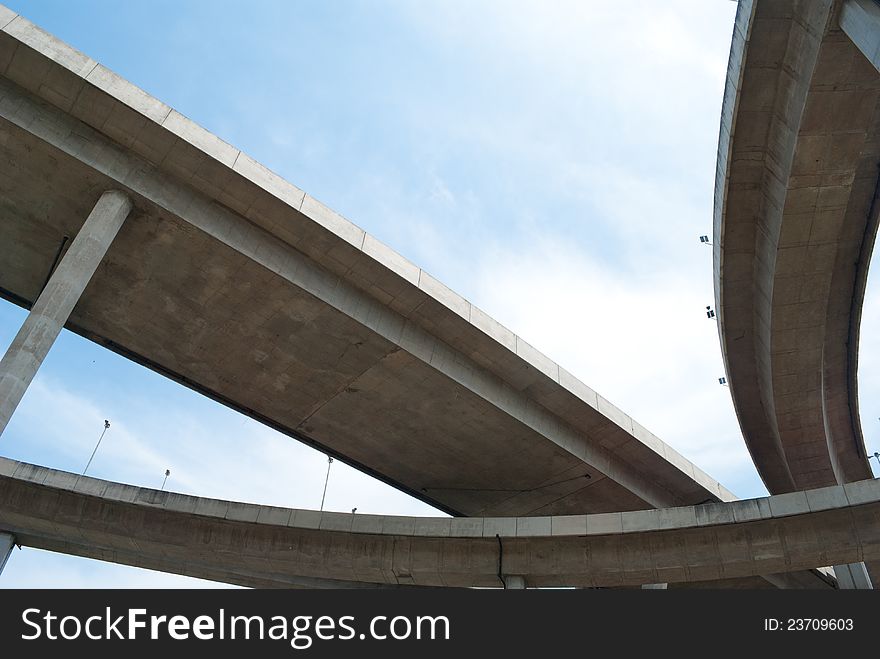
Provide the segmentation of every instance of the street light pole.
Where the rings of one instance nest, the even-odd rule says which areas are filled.
[[[328,455],[328,466],[326,474],[324,488],[322,496],[320,511],[323,511],[323,507],[324,505],[329,478],[330,468],[333,462],[333,458]]]
[[[110,426],[110,422],[105,419],[104,422],[104,428],[94,449],[81,475],[84,476],[86,472],[91,464],[94,457],[106,432]]]
[[[162,485],[159,491],[163,491],[168,478],[170,475],[170,469],[166,469],[164,473],[164,477]]]

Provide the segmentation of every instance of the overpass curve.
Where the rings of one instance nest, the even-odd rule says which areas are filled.
[[[864,39],[842,29],[857,11],[870,10],[870,0],[745,1],[739,3],[722,112],[716,179],[714,229],[714,278],[719,335],[730,389],[743,435],[762,478],[770,493],[783,493],[856,481],[871,477],[859,417],[857,387],[859,325],[867,275],[878,224],[878,167],[880,163],[880,71],[862,51]],[[880,23],[873,25],[860,14],[855,23],[880,35]]]
[[[317,587],[435,586],[454,587],[501,587],[499,575],[523,577],[527,586],[625,587],[660,582],[675,584],[755,584],[751,579],[767,573],[794,586],[832,587],[834,580],[814,578],[802,571],[833,563],[849,563],[880,558],[880,480],[868,480],[840,486],[734,502],[607,514],[528,517],[463,518],[424,518],[366,515],[289,509],[193,497],[105,481],[0,458],[0,531],[10,532],[23,545],[250,586]]]

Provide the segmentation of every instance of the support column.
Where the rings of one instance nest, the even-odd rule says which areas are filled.
[[[24,323],[0,362],[0,431],[1,435],[54,342],[132,207],[131,200],[121,191],[112,190],[103,193],[35,303]]]
[[[834,566],[835,575],[838,581],[838,589],[873,589],[873,585],[864,563],[860,562],[856,563]]]
[[[505,585],[505,589],[524,589],[526,588],[524,576],[514,575],[505,575],[503,578]]]
[[[839,21],[840,28],[844,31],[869,61],[880,71],[880,5],[874,0],[846,0],[841,9]]]
[[[667,589],[667,583],[654,583],[650,584],[644,584],[640,587],[643,589]]]
[[[0,531],[0,573],[1,575],[15,544],[14,536],[6,532]]]

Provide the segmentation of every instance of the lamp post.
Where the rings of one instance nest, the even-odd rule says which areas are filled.
[[[164,477],[162,485],[159,491],[163,491],[168,478],[170,475],[170,469],[166,469],[164,473]]]
[[[320,511],[323,511],[323,507],[324,505],[329,477],[330,469],[333,462],[333,458],[328,455],[328,465],[325,480],[320,509]]]
[[[104,422],[104,427],[97,443],[83,471],[81,475],[84,476],[90,465],[97,451],[106,432],[110,426],[110,422],[105,419]]]

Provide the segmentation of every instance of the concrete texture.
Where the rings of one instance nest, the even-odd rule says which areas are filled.
[[[880,74],[838,26],[839,2],[818,0],[814,2],[740,2],[733,39],[724,102],[716,179],[714,244],[717,317],[728,382],[746,442],[767,487],[773,494],[829,486],[870,477],[858,413],[856,374],[860,317],[866,277],[877,228],[876,194],[880,156]]]
[[[9,533],[0,531],[0,575],[2,575],[4,569],[12,552],[12,550],[15,545],[15,537]]]
[[[585,524],[564,532],[551,515],[549,527],[530,518],[509,518],[489,536],[484,530],[497,524],[498,518],[442,519],[363,515],[273,508],[268,515],[266,506],[209,500],[103,481],[0,458],[0,528],[23,545],[251,586],[349,587],[406,586],[501,587],[497,573],[521,579],[524,586],[628,587],[649,584],[755,587],[754,577],[765,574],[780,586],[832,587],[834,581],[814,572],[811,580],[804,582],[805,570],[833,562],[844,564],[880,557],[880,530],[875,522],[880,511],[880,480],[868,480],[843,488],[845,497],[831,497],[819,510],[777,504],[778,496],[755,500],[762,516],[743,522],[701,523],[700,506],[658,511],[660,524],[637,511],[617,513],[621,523],[613,530],[592,521],[606,515],[586,515]],[[743,506],[748,501],[713,506]],[[717,519],[733,519],[721,513]]]
[[[67,327],[192,388],[330,454],[451,513],[487,516],[582,514],[733,499],[723,487],[583,383],[422,270],[316,200],[165,105],[7,9],[0,16],[0,118],[2,174],[0,244],[16,248],[0,250],[0,294],[27,308],[35,299],[63,235],[77,235],[82,217],[100,189],[119,188],[132,198],[135,210],[71,314]]]
[[[124,193],[112,190],[103,193],[100,197],[67,251],[60,260],[19,331],[0,362],[0,436],[57,337],[131,209],[131,202]]]

